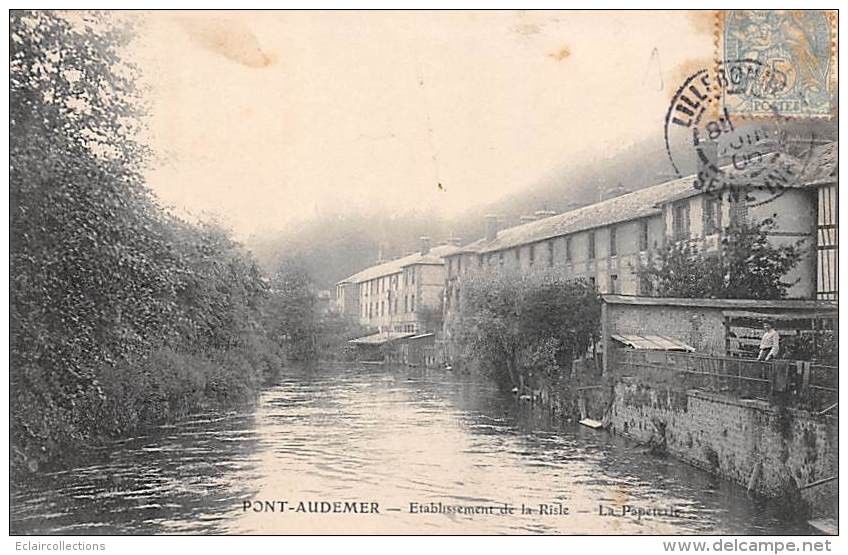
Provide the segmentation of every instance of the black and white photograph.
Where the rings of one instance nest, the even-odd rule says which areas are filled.
[[[838,536],[838,11],[821,9],[534,10],[248,9],[141,10],[9,9],[9,462],[9,536],[14,551],[123,552],[122,536],[593,536],[655,536],[650,552],[707,551],[828,552]]]

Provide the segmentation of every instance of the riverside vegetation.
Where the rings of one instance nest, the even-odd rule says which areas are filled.
[[[502,390],[538,387],[540,382],[556,381],[571,372],[572,362],[584,356],[597,341],[600,333],[600,297],[594,286],[584,279],[568,279],[552,271],[534,274],[505,271],[501,272],[473,274],[463,281],[460,316],[451,326],[459,364],[478,366],[492,377]]]
[[[598,374],[593,354],[600,335],[601,299],[594,285],[583,279],[568,279],[553,270],[537,273],[525,274],[515,271],[470,274],[463,282],[459,317],[450,325],[457,364],[489,374],[501,388],[542,395],[548,393],[559,398],[567,412],[576,413],[578,399],[576,387],[605,383]],[[734,224],[724,232],[717,254],[705,253],[695,241],[669,242],[636,271],[638,276],[652,287],[654,295],[673,297],[784,299],[790,284],[783,279],[801,261],[802,244],[773,245],[767,238],[776,225],[770,217],[759,222]],[[814,353],[806,354],[826,362],[832,359],[835,349],[826,333],[821,334]],[[812,347],[787,341],[785,352],[790,356],[801,356]]]
[[[264,380],[274,375],[285,361],[310,359],[316,320],[308,277],[287,266],[265,278],[250,254],[214,222],[190,223],[160,208],[142,176],[151,154],[138,138],[143,127],[145,106],[138,90],[138,71],[119,54],[132,36],[131,27],[87,15],[57,16],[54,12],[10,12],[10,306],[11,466],[14,473],[34,472],[82,447],[127,434],[143,426],[170,421],[202,408],[252,400]]]

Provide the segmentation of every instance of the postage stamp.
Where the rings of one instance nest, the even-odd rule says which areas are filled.
[[[836,77],[835,14],[825,10],[730,10],[719,13],[717,28],[717,61],[726,63],[730,60],[750,60],[757,63],[748,67],[734,66],[738,71],[755,69],[756,75],[734,75],[743,88],[733,91],[726,90],[722,98],[724,107],[732,114],[743,116],[772,116],[776,111],[784,117],[832,117],[835,106]]]

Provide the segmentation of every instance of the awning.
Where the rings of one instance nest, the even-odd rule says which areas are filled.
[[[416,335],[415,333],[401,332],[379,332],[377,333],[348,341],[348,343],[356,345],[366,345],[379,346],[392,341],[408,338]]]
[[[414,341],[419,340],[433,338],[435,334],[433,333],[423,333],[425,334],[415,335],[410,338],[409,337],[410,341]]]
[[[642,350],[682,351],[695,352],[694,348],[683,342],[676,339],[657,335],[610,335],[613,339],[635,349]]]

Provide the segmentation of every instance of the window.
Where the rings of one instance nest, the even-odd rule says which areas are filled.
[[[405,313],[408,312],[409,300],[408,295],[404,297],[404,311]]]
[[[410,311],[413,312],[415,312],[415,297],[414,293],[411,297]]]
[[[553,268],[554,264],[554,242],[555,241],[551,240],[547,243],[548,249],[548,266]]]
[[[504,263],[504,253],[499,251],[498,256],[499,263],[502,267]]]
[[[588,235],[588,258],[591,260],[595,259],[595,232],[591,231]]]
[[[516,265],[520,266],[520,247],[519,247],[514,250],[514,253]]]
[[[453,260],[454,259],[450,258],[448,260],[448,275],[453,275]]]
[[[533,265],[535,261],[535,245],[530,245],[529,250],[529,265]]]
[[[649,228],[648,222],[649,221],[645,220],[640,221],[640,226],[639,247],[640,251],[647,251],[649,244],[649,234],[648,236]]]
[[[748,204],[744,198],[741,199],[733,200],[730,201],[730,211],[729,209],[731,223],[737,225],[748,223]]]
[[[462,270],[462,261],[461,256],[458,256],[457,259],[457,274],[460,274]]]
[[[617,229],[614,225],[609,227],[609,256],[617,256]]]
[[[711,235],[720,232],[721,226],[721,199],[707,194],[703,199],[704,229],[704,233],[707,235]]]
[[[684,201],[673,206],[673,235],[676,240],[682,240],[691,238],[690,237],[689,205],[688,201]]]
[[[619,287],[618,274],[610,274],[610,285],[609,289],[610,293],[614,294],[618,294],[620,292]]]
[[[572,261],[571,260],[571,237],[566,237],[565,242],[565,260],[568,262]]]
[[[483,255],[479,255],[478,258],[478,268],[482,268],[483,266]]]
[[[415,283],[415,268],[413,267],[414,268],[410,268],[410,282],[413,286]]]

